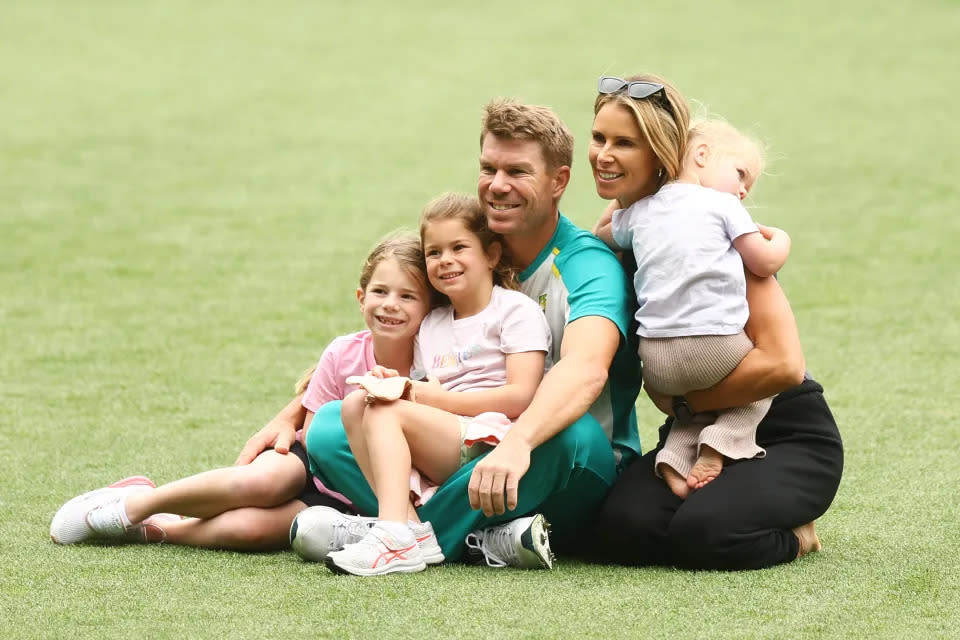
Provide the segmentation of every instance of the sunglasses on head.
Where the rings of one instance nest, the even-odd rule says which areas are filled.
[[[630,98],[637,99],[643,99],[654,96],[658,96],[666,100],[666,93],[664,85],[658,83],[643,81],[628,81],[618,77],[604,76],[599,79],[598,90],[599,94],[614,94],[626,89],[626,93]]]

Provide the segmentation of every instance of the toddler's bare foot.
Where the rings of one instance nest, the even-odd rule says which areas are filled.
[[[716,478],[721,473],[723,466],[723,455],[712,448],[702,444],[699,456],[686,479],[686,483],[690,490],[696,490],[701,488]]]
[[[793,529],[794,533],[798,539],[799,547],[797,557],[799,558],[809,553],[816,552],[822,549],[822,545],[815,531],[815,522],[811,522]]]
[[[685,499],[689,494],[689,489],[685,480],[678,472],[671,467],[665,464],[660,464],[659,469],[661,474],[671,491],[681,499]]]

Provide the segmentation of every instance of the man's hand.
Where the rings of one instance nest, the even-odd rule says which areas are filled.
[[[290,447],[296,439],[296,427],[288,421],[277,416],[249,439],[238,456],[235,465],[245,465],[251,463],[261,452],[272,447],[277,453],[285,454],[289,452]]]
[[[521,438],[510,438],[509,432],[504,440],[499,444],[484,458],[477,463],[472,473],[468,488],[469,501],[472,509],[482,509],[486,517],[502,514],[507,510],[514,510],[518,503],[518,488],[520,480],[529,468],[531,449]]]

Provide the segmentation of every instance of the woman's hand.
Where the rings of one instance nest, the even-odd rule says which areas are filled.
[[[774,395],[802,382],[804,377],[805,363],[796,323],[787,299],[775,277],[760,278],[746,270],[747,298],[750,314],[744,330],[755,346],[728,376],[709,389],[688,392],[685,396],[693,412],[711,411],[740,406]]]
[[[648,386],[644,384],[644,389],[649,398],[656,407],[663,413],[669,416],[672,416],[672,397],[668,395],[657,392],[653,390]]]

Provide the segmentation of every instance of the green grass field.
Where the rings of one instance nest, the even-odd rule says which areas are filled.
[[[960,433],[960,307],[959,128],[955,122],[960,5],[953,1],[756,3],[566,3],[288,2],[261,3],[10,0],[0,11],[0,480],[0,638],[365,638],[642,638],[953,638],[960,627],[960,472],[956,463]],[[340,578],[289,553],[242,554],[164,547],[56,547],[48,539],[49,518],[66,498],[137,472],[162,482],[232,462],[244,441],[288,400],[295,380],[334,336],[359,328],[353,294],[361,260],[374,240],[398,226],[412,226],[423,203],[443,190],[474,190],[481,105],[505,94],[554,107],[578,137],[574,178],[561,209],[585,227],[601,212],[585,157],[597,75],[657,71],[714,111],[769,140],[774,163],[751,197],[755,219],[789,229],[795,246],[781,280],[794,306],[811,371],[825,386],[846,443],[847,467],[835,505],[818,523],[824,551],[782,568],[735,574],[609,568],[564,561],[550,574],[447,566],[410,577],[370,580]],[[651,448],[659,418],[641,399],[641,437]]]

